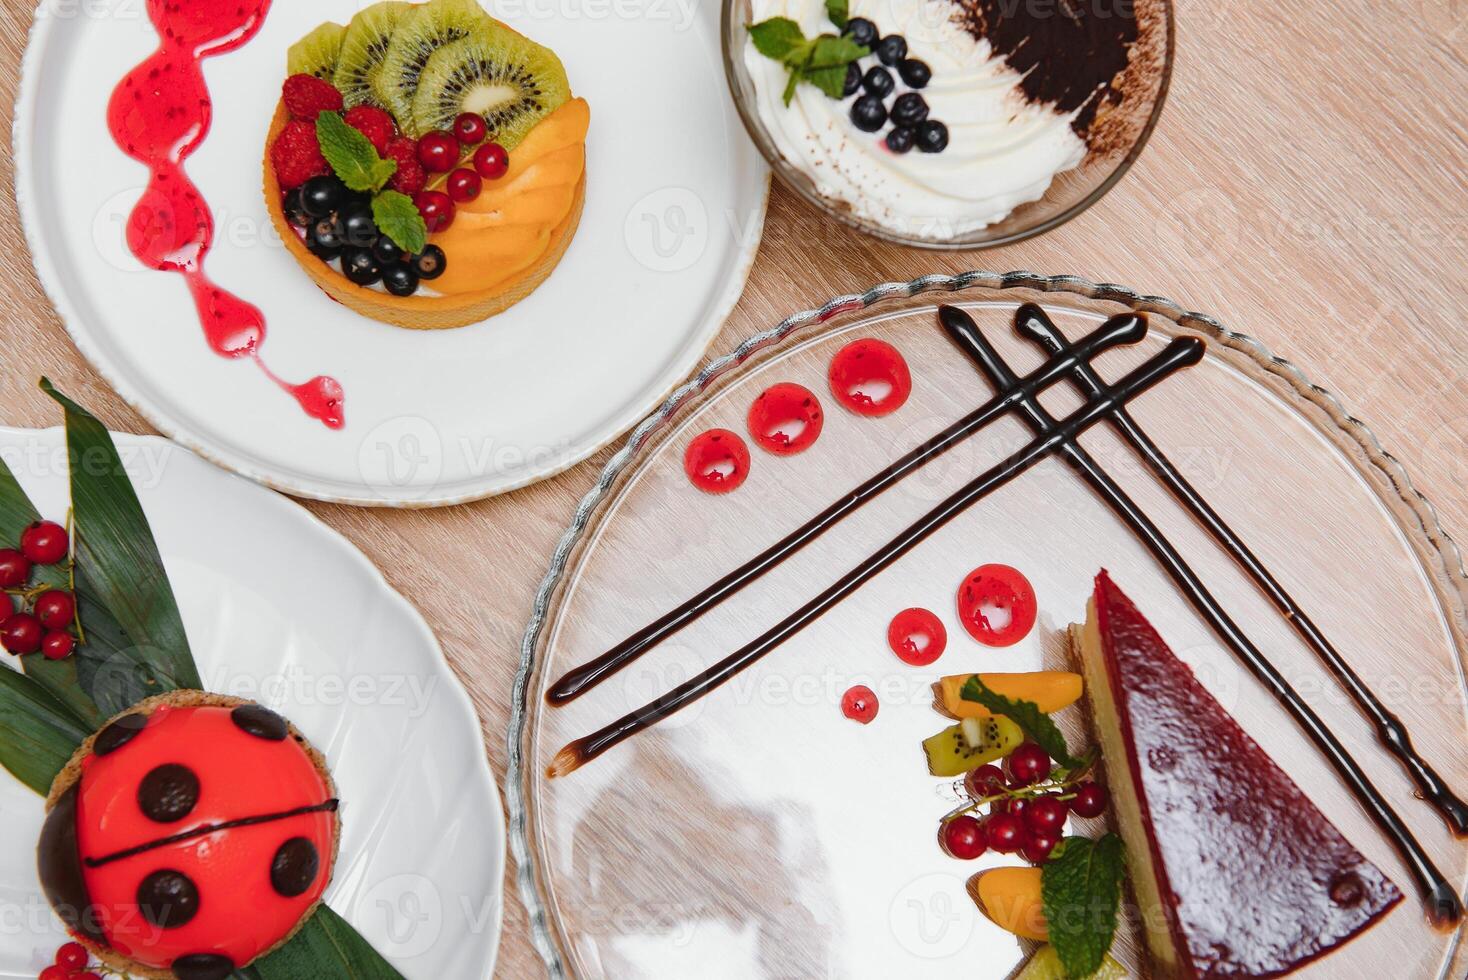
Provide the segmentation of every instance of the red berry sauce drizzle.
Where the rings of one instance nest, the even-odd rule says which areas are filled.
[[[244,0],[240,3],[181,3],[176,0],[148,0],[149,15],[162,40],[159,49],[125,76],[113,91],[108,110],[108,128],[120,149],[150,169],[150,183],[127,221],[127,245],[135,257],[152,270],[179,272],[188,284],[210,349],[224,358],[251,358],[273,382],[293,396],[307,414],[335,430],[344,426],[342,386],[333,378],[320,375],[302,384],[290,384],[273,373],[259,357],[267,326],[259,308],[213,283],[204,272],[204,262],[213,242],[213,215],[198,190],[185,173],[183,164],[209,133],[213,105],[202,72],[202,59],[237,49],[253,37],[262,24],[271,0]]]
[[[789,382],[781,382],[772,386],[755,399],[748,413],[747,422],[750,434],[759,446],[772,454],[784,456],[793,455],[808,449],[818,439],[823,427],[823,413],[817,396],[804,386]]]
[[[907,363],[901,353],[891,345],[879,340],[868,338],[855,341],[842,348],[834,357],[829,367],[828,378],[832,393],[841,404],[855,414],[874,417],[888,415],[902,407],[911,395],[912,379]]]
[[[867,725],[875,718],[879,708],[878,698],[871,688],[863,685],[856,685],[847,690],[843,696],[841,705],[843,714],[849,719]]]
[[[914,607],[899,612],[890,623],[888,631],[888,642],[890,647],[899,658],[911,666],[922,667],[932,664],[940,657],[946,648],[947,637],[946,630],[941,621],[933,612],[924,608]]]
[[[964,580],[957,593],[959,619],[975,640],[988,646],[1001,647],[1011,646],[1025,637],[1035,625],[1037,614],[1037,603],[1034,590],[1027,578],[1015,568],[1001,564],[987,564],[976,569]]]
[[[695,487],[709,494],[725,494],[736,490],[746,479],[750,470],[750,453],[742,438],[732,431],[725,429],[713,429],[700,434],[691,441],[685,453],[684,464],[686,474]]]

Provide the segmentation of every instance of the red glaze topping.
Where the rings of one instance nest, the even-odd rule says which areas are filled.
[[[910,665],[921,667],[930,665],[938,659],[945,650],[947,639],[946,630],[941,621],[935,614],[925,608],[913,607],[902,611],[894,617],[889,626],[888,639],[889,646],[898,657]]]
[[[749,433],[760,447],[776,455],[793,455],[803,451],[815,443],[823,428],[823,413],[817,396],[807,388],[794,383],[782,382],[770,387],[753,402],[748,414]]]
[[[751,461],[748,447],[739,435],[727,429],[713,429],[700,434],[691,441],[685,453],[684,465],[686,474],[695,487],[707,493],[716,494],[729,493],[741,486],[749,474]]]
[[[154,710],[142,730],[106,753],[83,760],[76,813],[77,840],[86,888],[105,938],[118,952],[147,965],[167,970],[178,958],[203,955],[222,956],[241,966],[284,939],[321,895],[331,877],[335,832],[335,813],[318,808],[330,802],[330,787],[297,740],[258,725],[258,718],[280,719],[260,709],[242,725],[230,707],[164,707]],[[159,841],[215,825],[255,820],[154,847]],[[276,819],[263,819],[309,807],[317,810]]]
[[[1363,930],[1401,900],[1400,891],[1342,836],[1305,794],[1235,722],[1103,571],[1097,578],[1094,599],[1106,669],[1152,855],[1160,893],[1172,899],[1166,911],[1175,944],[1190,975],[1204,978],[1265,977],[1288,973],[1327,952]]]
[[[1022,573],[1007,565],[989,563],[971,572],[959,589],[957,598],[959,619],[975,640],[986,645],[998,647],[1010,646],[1024,638],[1034,626],[1037,615],[1037,603],[1033,587]]]
[[[912,389],[911,375],[906,361],[896,348],[882,341],[868,338],[852,342],[841,349],[834,357],[829,367],[828,378],[832,393],[843,406],[854,413],[866,416],[883,416],[896,411],[908,400]]]
[[[847,690],[842,698],[841,707],[845,717],[863,724],[868,724],[876,717],[879,707],[877,696],[870,688],[864,685],[856,685]]]

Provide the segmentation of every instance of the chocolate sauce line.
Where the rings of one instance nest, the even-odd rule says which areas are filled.
[[[293,817],[320,812],[335,812],[340,802],[336,799],[330,799],[320,804],[301,807],[286,811],[243,818],[206,825],[170,836],[162,838],[97,858],[85,858],[84,863],[90,868],[95,868],[157,849],[226,830],[275,822]]]
[[[570,742],[558,752],[546,772],[551,778],[568,774],[615,745],[704,696],[784,642],[971,506],[1006,484],[1135,397],[1180,370],[1200,362],[1205,344],[1196,338],[1175,338],[1168,346],[1066,418],[1048,435],[1038,437],[964,486],[808,602],[759,637],[664,695],[589,735]]]
[[[1468,807],[1414,748],[1409,733],[1400,718],[1390,711],[1327,639],[1314,622],[1244,542],[1217,513],[1122,406],[1109,421],[1157,477],[1249,575],[1348,692],[1375,727],[1378,740],[1406,768],[1425,800],[1437,809],[1456,837],[1468,836]],[[1049,358],[1074,349],[1040,306],[1025,303],[1016,313],[1016,331],[1037,344]],[[1095,395],[1103,384],[1086,358],[1079,359],[1070,379],[1083,396]],[[1142,319],[1134,314],[1120,319]]]
[[[1132,499],[1069,434],[1056,448],[1150,551],[1204,619],[1287,710],[1344,779],[1381,830],[1390,838],[1410,868],[1432,921],[1440,926],[1457,922],[1464,913],[1460,899],[1411,832],[1338,739],[1269,659],[1248,639],[1179,552]],[[998,391],[1010,389],[1018,379],[967,314],[953,306],[940,307],[940,321],[951,338],[968,355]],[[1027,396],[1017,406],[1023,420],[1041,439],[1055,436],[1061,426],[1037,400]]]
[[[1146,335],[1145,323],[1125,324],[1110,321],[1021,380],[1014,391],[1002,393],[920,445],[821,511],[799,528],[669,612],[590,661],[571,670],[549,687],[545,696],[550,705],[564,705],[599,684],[650,649],[785,560],[860,507],[911,473],[1008,412],[1021,397],[1038,393],[1068,377],[1088,359],[1115,347],[1137,343]]]

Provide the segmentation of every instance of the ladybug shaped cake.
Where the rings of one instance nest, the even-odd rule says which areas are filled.
[[[49,901],[75,937],[107,964],[137,976],[186,980],[220,980],[284,943],[314,911],[331,876],[340,831],[334,787],[321,755],[281,716],[253,702],[187,690],[142,702],[84,742],[53,784],[39,847],[40,877]]]

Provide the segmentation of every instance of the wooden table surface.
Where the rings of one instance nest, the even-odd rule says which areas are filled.
[[[1468,535],[1468,164],[1468,3],[1463,0],[1305,0],[1283,5],[1244,0],[1178,0],[1179,43],[1172,95],[1151,145],[1131,174],[1097,207],[1046,237],[993,251],[933,254],[889,246],[832,225],[777,186],[773,194],[764,238],[746,293],[713,346],[717,352],[794,311],[881,281],[978,268],[1075,274],[1164,295],[1258,337],[1344,401],[1405,464],[1448,528]],[[545,483],[495,499],[434,511],[368,510],[308,503],[309,509],[350,538],[426,616],[479,709],[488,756],[502,779],[510,689],[519,637],[554,542],[610,450]],[[33,274],[13,200],[13,161],[7,151],[1,173],[0,222],[11,229],[12,246],[1,251],[0,420],[13,425],[54,426],[59,415],[33,383],[45,373],[117,430],[152,431],[77,353]],[[4,0],[0,37],[0,114],[9,121],[32,8],[31,0]],[[498,976],[520,978],[541,973],[509,873]]]

